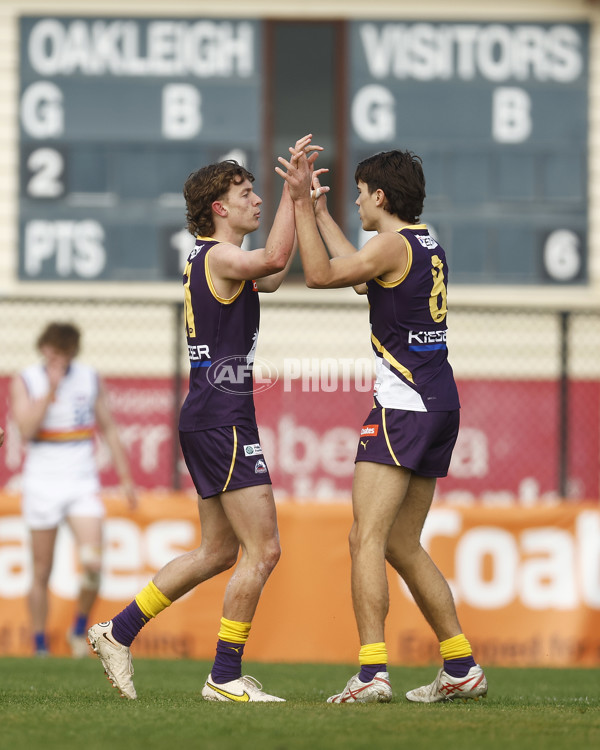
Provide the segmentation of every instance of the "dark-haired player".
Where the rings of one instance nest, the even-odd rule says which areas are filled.
[[[190,389],[180,414],[180,440],[183,454],[197,491],[202,535],[201,547],[177,557],[161,569],[129,606],[110,621],[93,626],[89,631],[89,642],[101,659],[108,677],[126,698],[136,699],[129,646],[143,625],[169,605],[202,582],[236,565],[226,590],[214,664],[201,693],[206,700],[237,702],[268,702],[284,700],[264,692],[254,678],[242,675],[242,655],[262,589],[280,557],[276,512],[269,474],[256,425],[252,388],[252,367],[259,326],[259,291],[275,292],[289,268],[295,235],[294,208],[286,185],[265,247],[251,252],[240,249],[245,236],[259,227],[262,200],[253,190],[254,177],[235,161],[225,161],[198,169],[185,182],[188,229],[196,238],[195,248],[189,256],[184,273],[185,320],[190,360]],[[308,135],[296,142],[295,154],[319,150]],[[311,166],[317,153],[310,154],[307,164]]]
[[[425,181],[420,158],[408,151],[391,151],[375,155],[359,163],[355,175],[358,192],[356,203],[363,230],[378,232],[357,252],[328,213],[324,193],[304,156],[292,149],[295,159],[278,161],[287,169],[275,168],[289,186],[295,205],[296,226],[307,286],[321,288],[354,286],[358,293],[367,293],[370,306],[371,341],[376,360],[375,403],[363,426],[357,452],[353,488],[353,524],[350,536],[353,605],[360,639],[360,672],[349,680],[343,691],[329,698],[329,703],[388,702],[392,696],[387,664],[384,626],[389,606],[386,559],[405,580],[419,608],[439,639],[443,665],[433,683],[407,692],[410,701],[434,702],[457,697],[476,698],[487,693],[487,683],[482,668],[474,661],[470,645],[462,632],[449,586],[419,541],[433,498],[437,477],[446,476],[459,427],[459,398],[447,355],[446,334],[448,268],[444,251],[419,220],[425,196]]]

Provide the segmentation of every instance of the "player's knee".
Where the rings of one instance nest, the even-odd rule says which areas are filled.
[[[406,543],[400,544],[386,550],[386,559],[391,566],[396,569],[397,572],[401,574],[406,570],[416,563],[416,559],[420,550],[420,544],[410,543],[407,539]]]
[[[237,562],[239,551],[239,545],[237,540],[223,541],[207,549],[201,548],[197,551],[203,553],[198,556],[199,564],[204,565],[204,555],[208,556],[212,562],[213,567],[217,573],[226,571],[233,567]]]
[[[356,549],[358,541],[358,527],[355,521],[351,527],[348,537],[348,542],[351,554]]]
[[[80,549],[80,561],[82,568],[80,583],[82,589],[91,590],[97,590],[100,585],[102,557],[102,553],[101,548],[95,545],[83,545]]]
[[[364,533],[357,523],[354,523],[349,534],[348,540],[351,557],[354,557],[364,550],[368,550],[372,548],[376,548],[377,540],[370,535]]]
[[[238,558],[239,550],[239,546],[235,546],[223,551],[221,555],[221,567],[222,571],[228,570],[235,566]]]
[[[268,543],[263,546],[261,557],[261,566],[270,573],[275,567],[279,561],[281,554],[281,547],[278,539],[274,538]]]

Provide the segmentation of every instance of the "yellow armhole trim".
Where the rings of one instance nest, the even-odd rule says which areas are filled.
[[[237,433],[236,428],[237,427],[233,426],[233,430],[234,442],[232,458],[229,473],[225,484],[222,491],[224,492],[226,490],[231,478],[233,471],[235,463],[237,450]]]
[[[414,384],[414,380],[411,372],[393,357],[378,340],[372,332],[371,336],[371,340],[377,350],[382,356],[387,361],[405,377],[410,382]]]
[[[376,283],[385,288],[389,288],[394,287],[402,283],[407,276],[409,272],[412,265],[412,247],[407,239],[399,230],[398,232],[404,241],[406,245],[408,257],[407,258],[407,264],[405,270],[400,278],[396,280],[388,282],[383,281],[379,278],[375,278]]]
[[[388,447],[390,454],[397,466],[401,466],[400,462],[397,459],[392,448],[387,430],[386,419],[386,411],[384,407],[382,410],[382,422],[386,443]]]
[[[234,302],[241,293],[246,282],[241,280],[239,290],[230,298],[222,298],[217,292],[214,286],[210,272],[209,263],[209,254],[213,248],[210,248],[205,255],[205,272],[207,283],[212,294],[221,304],[230,304]]]

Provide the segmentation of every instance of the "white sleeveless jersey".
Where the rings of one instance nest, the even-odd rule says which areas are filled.
[[[77,362],[72,362],[65,376],[60,383],[53,401],[48,408],[38,434],[29,442],[23,475],[25,486],[29,477],[34,482],[40,478],[51,481],[56,479],[66,483],[83,479],[99,483],[95,455],[94,435],[95,429],[95,406],[98,394],[98,375],[92,368]],[[21,375],[31,399],[36,400],[46,395],[50,389],[44,364],[40,363],[24,369]]]

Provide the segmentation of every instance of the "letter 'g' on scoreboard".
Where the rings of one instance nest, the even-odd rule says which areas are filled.
[[[261,138],[262,75],[261,64],[261,24],[252,20],[190,20],[105,18],[23,17],[20,21],[20,236],[19,277],[28,280],[161,280],[181,278],[181,268],[195,241],[185,229],[185,206],[181,191],[188,175],[206,163],[235,157],[258,177],[257,147]]]

